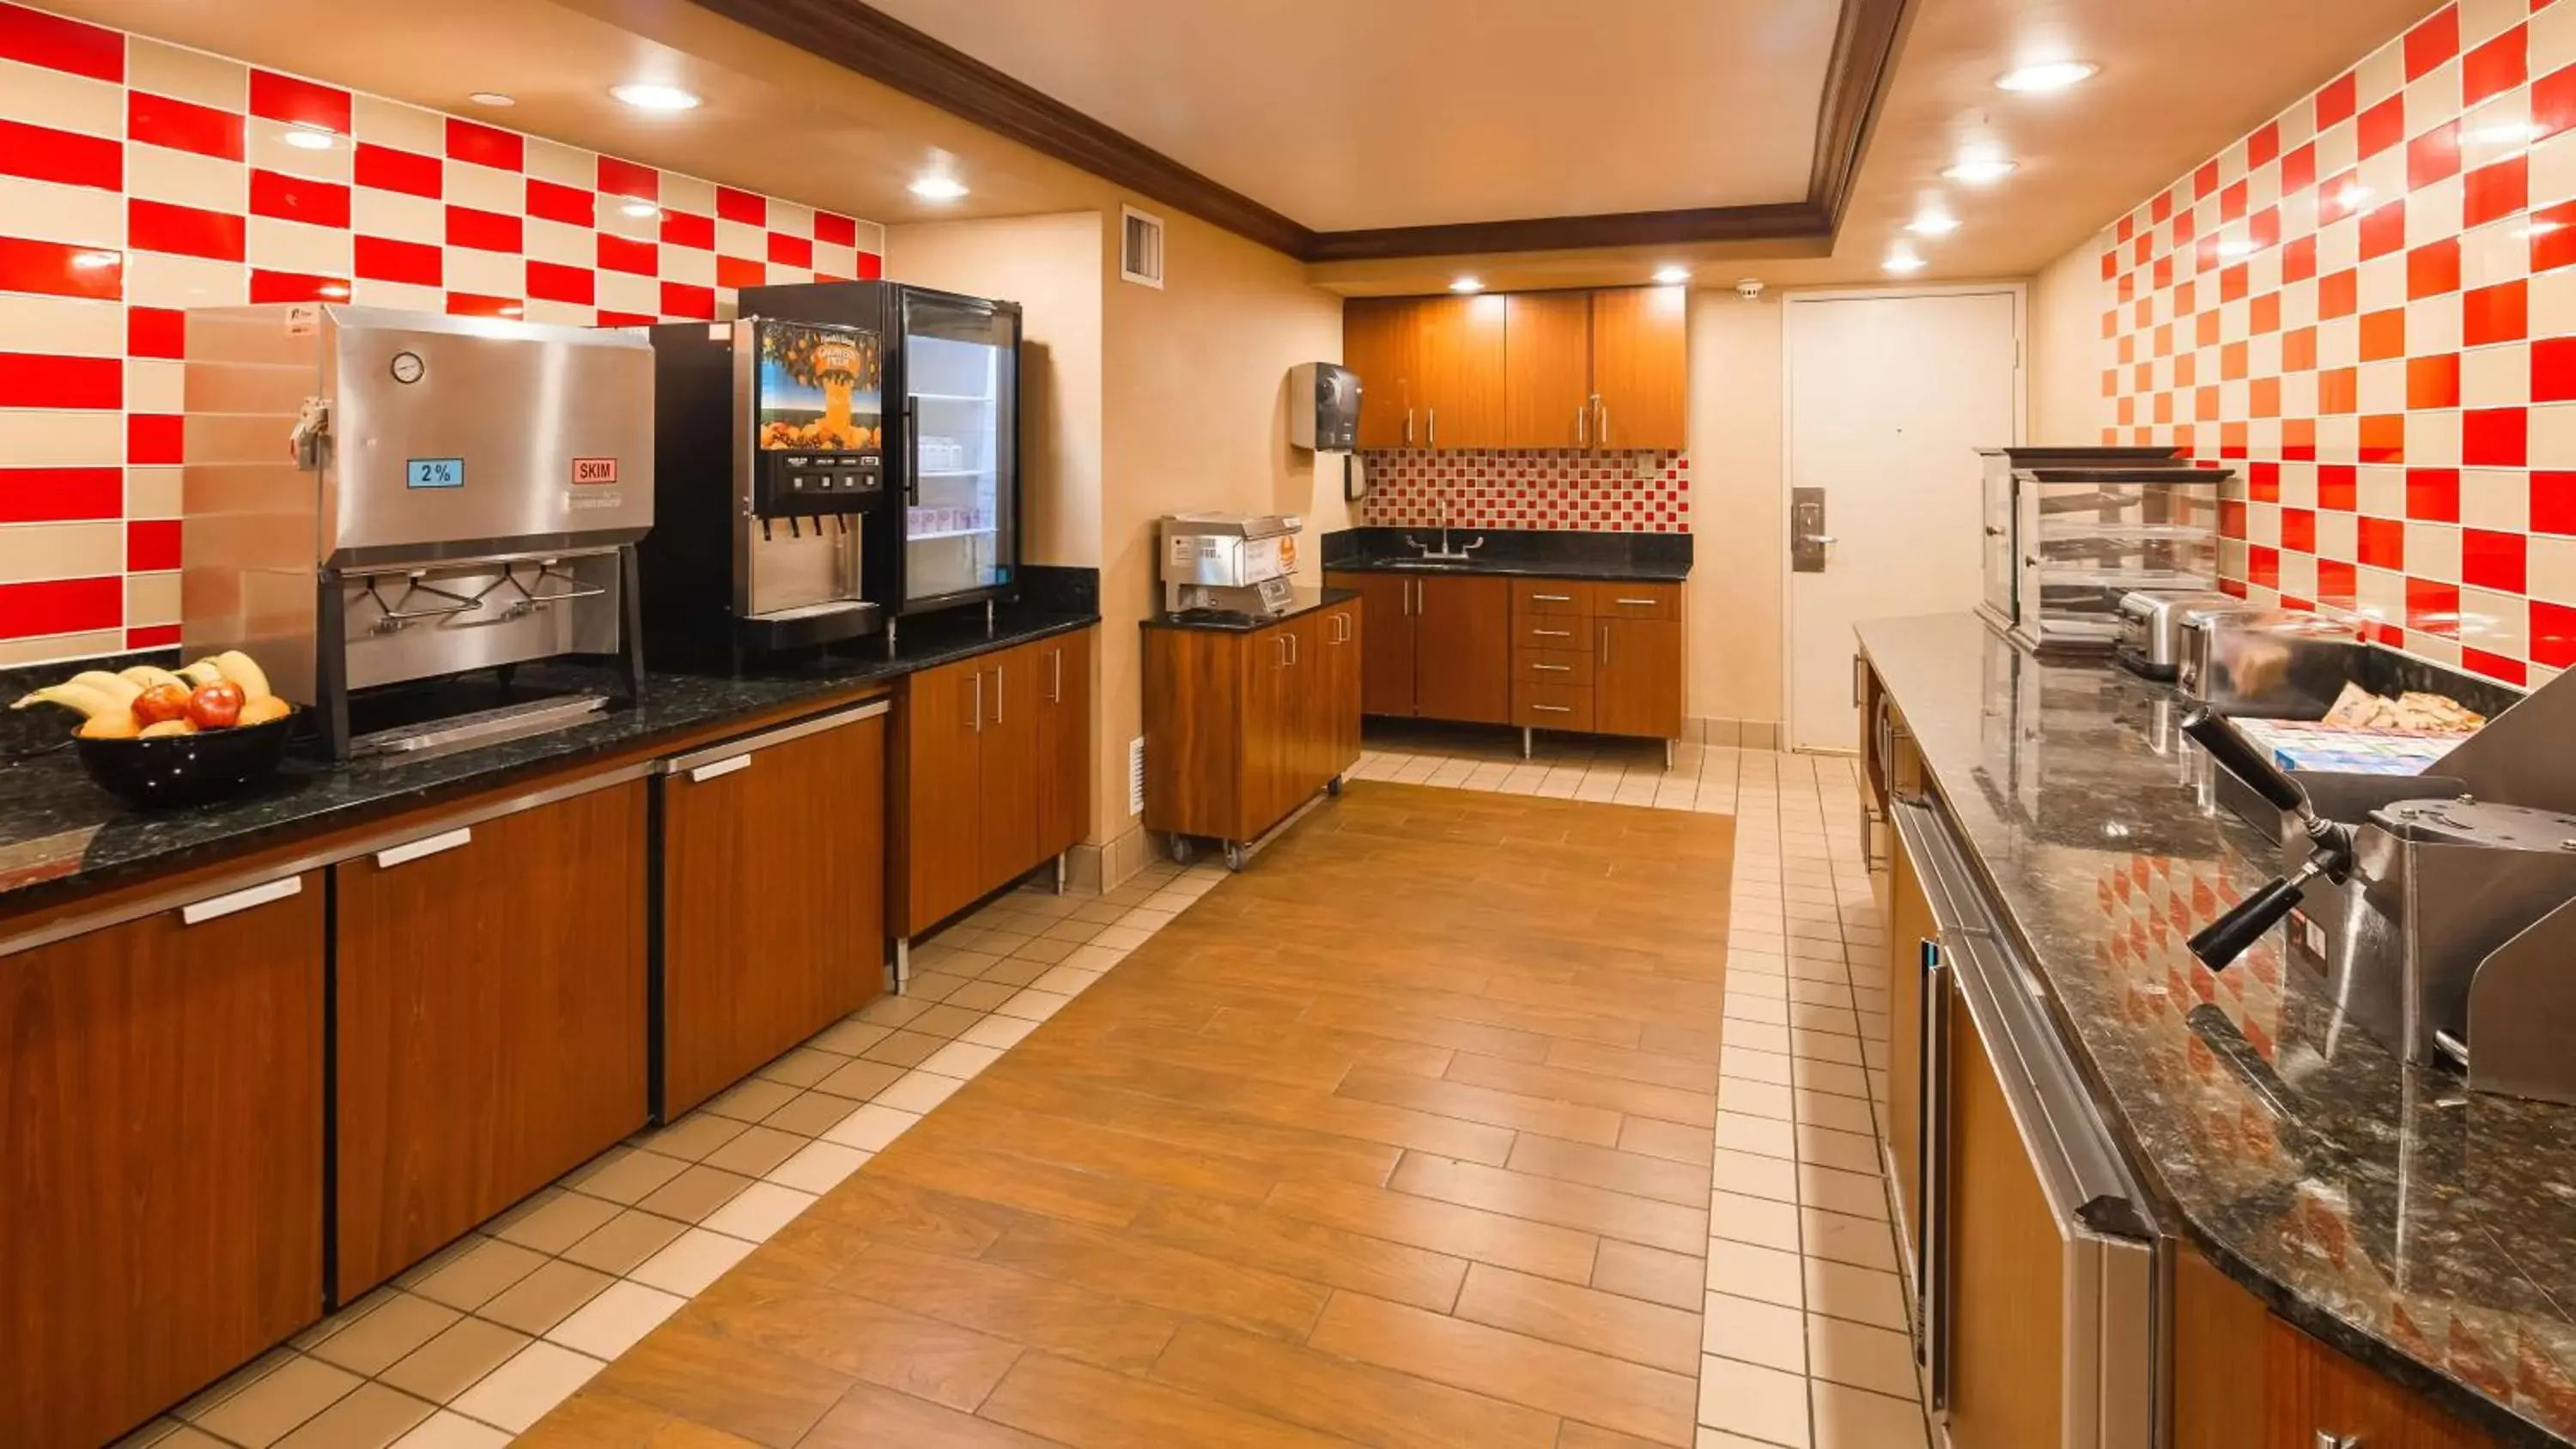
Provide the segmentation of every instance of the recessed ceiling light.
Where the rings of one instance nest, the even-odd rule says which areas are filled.
[[[1912,234],[1923,237],[1941,237],[1956,231],[1962,225],[1957,218],[1944,210],[1925,210],[1904,228]]]
[[[2006,74],[1996,81],[1997,88],[2017,92],[2052,92],[2066,89],[2078,84],[2098,73],[2097,65],[2078,61],[2062,61],[2022,67]]]
[[[2013,173],[2017,168],[2016,163],[1998,156],[1989,154],[1964,155],[1953,165],[1941,173],[1946,178],[1974,185],[1991,184]]]
[[[491,107],[507,107],[515,105],[514,97],[501,93],[488,91],[478,91],[469,94],[468,99],[475,104]]]
[[[1664,285],[1673,285],[1687,282],[1691,276],[1690,268],[1677,264],[1662,266],[1653,275],[1653,279],[1656,283]]]
[[[1455,279],[1450,285],[1450,290],[1457,293],[1469,294],[1481,292],[1484,288],[1484,284],[1479,278],[1472,276],[1462,276]]]
[[[609,94],[629,107],[656,112],[674,112],[692,109],[700,105],[700,98],[692,93],[676,87],[653,83],[630,83],[612,87]]]
[[[950,176],[923,176],[911,183],[909,189],[914,196],[925,200],[942,201],[959,199],[969,194],[969,187]]]
[[[1883,264],[1886,271],[1900,275],[1909,274],[1922,270],[1927,264],[1922,257],[1910,251],[1901,248],[1891,252]]]
[[[660,209],[655,203],[638,200],[631,200],[622,204],[620,210],[625,216],[637,218],[649,218],[659,215]]]
[[[302,149],[321,150],[330,149],[336,143],[336,135],[327,129],[306,123],[295,123],[282,133],[281,139],[285,144]]]

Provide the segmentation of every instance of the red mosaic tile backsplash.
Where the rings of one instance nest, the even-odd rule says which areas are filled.
[[[730,317],[739,287],[878,275],[883,232],[874,224],[126,34],[0,1],[0,663],[64,658],[177,642],[181,310],[188,307],[316,299],[587,326]]]
[[[2538,685],[2576,662],[2576,2],[2460,0],[2439,10],[2120,220],[2103,238],[2100,388],[2113,413],[2105,442],[2176,444],[2240,470],[2224,511],[2223,576],[2247,595],[2357,612],[2400,648],[2513,684]]]
[[[1361,522],[1377,526],[1440,526],[1445,503],[1451,526],[1536,530],[1686,533],[1691,531],[1690,463],[1683,452],[1596,453],[1555,450],[1388,450],[1361,454],[1371,491],[1361,505]]]

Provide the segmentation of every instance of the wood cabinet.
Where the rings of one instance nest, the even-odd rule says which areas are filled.
[[[1591,447],[1591,293],[1578,291],[1513,294],[1506,298],[1506,447],[1562,449]]]
[[[1364,714],[1410,717],[1415,711],[1416,642],[1412,623],[1414,578],[1403,574],[1358,572],[1345,574],[1327,573],[1327,585],[1358,592],[1364,616],[1370,621],[1362,654],[1361,707]]]
[[[886,939],[884,894],[887,704],[881,700],[680,758],[657,780],[661,816],[659,1076],[654,1100],[658,1117],[670,1122],[882,991]]]
[[[646,1123],[646,782],[636,778],[579,793],[461,824],[425,820],[418,838],[335,865],[336,1300],[347,1303]]]
[[[1352,299],[1345,303],[1344,363],[1360,376],[1363,391],[1358,440],[1361,449],[1510,447],[1517,448],[1659,449],[1684,447],[1687,439],[1687,287],[1663,286],[1500,295]]]
[[[1505,723],[1510,713],[1508,581],[1497,576],[1431,575],[1416,579],[1414,623],[1415,684],[1414,713],[1422,718],[1487,723]]]
[[[1365,605],[1355,599],[1250,631],[1148,627],[1145,632],[1146,824],[1150,830],[1235,844],[1256,840],[1358,760]]]
[[[1685,666],[1680,586],[1676,584],[1527,579],[1514,581],[1512,723],[1528,728],[1674,739],[1683,733]]]
[[[1941,1213],[1949,1253],[1951,1370],[1949,1406],[1951,1440],[1961,1446],[2040,1445],[2060,1442],[2065,1433],[2060,1333],[2067,1327],[2065,1256],[2057,1250],[2061,1227],[2022,1138],[1997,1070],[1966,1005],[1953,1000],[1946,1041],[1948,1189]]]
[[[1591,370],[1595,409],[1593,446],[1606,449],[1675,449],[1687,446],[1687,288],[1680,286],[1600,290],[1591,294]]]
[[[910,939],[1082,840],[1089,830],[1092,739],[1089,707],[1091,631],[1083,629],[920,671],[906,679],[899,699],[891,815],[900,827],[891,862],[889,899],[895,935]]]
[[[325,892],[320,871],[265,882],[212,885],[207,898],[0,957],[0,1216],[0,1442],[25,1446],[103,1444],[322,1316]]]
[[[1598,644],[1593,657],[1593,730],[1603,734],[1672,739],[1682,735],[1684,669],[1681,622],[1674,620],[1604,618],[1594,621]]]

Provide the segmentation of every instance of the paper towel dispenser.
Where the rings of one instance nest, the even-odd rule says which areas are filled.
[[[1336,364],[1322,362],[1295,365],[1290,374],[1290,442],[1295,446],[1320,451],[1349,451],[1355,447],[1362,385],[1356,372]]]

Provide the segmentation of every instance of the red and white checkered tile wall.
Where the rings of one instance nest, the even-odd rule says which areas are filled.
[[[1535,530],[1686,533],[1692,529],[1688,455],[1680,452],[1598,453],[1545,450],[1388,450],[1361,454],[1371,492],[1362,504],[1362,521],[1377,526],[1440,527],[1445,505],[1451,526]]]
[[[883,232],[877,225],[0,2],[0,663],[65,658],[177,642],[181,308],[312,298],[590,326],[729,317],[741,286],[878,275]]]
[[[2463,0],[2443,8],[2116,223],[2100,258],[2107,442],[2177,444],[2241,470],[2224,507],[2223,574],[2252,596],[2356,611],[2401,648],[2511,683],[2538,685],[2576,662],[2576,2]]]

